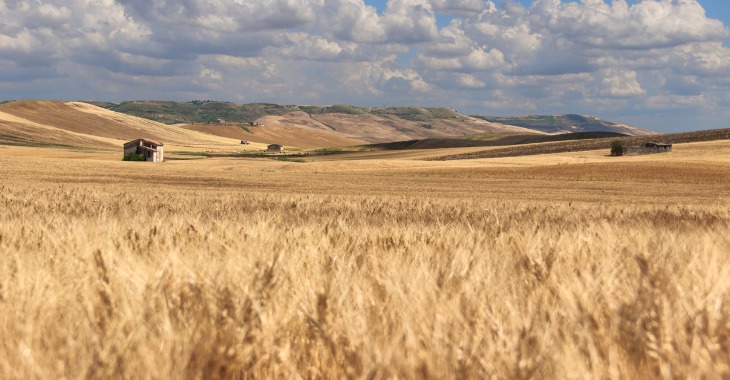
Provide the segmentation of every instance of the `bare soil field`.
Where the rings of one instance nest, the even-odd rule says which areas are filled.
[[[666,143],[683,143],[722,140],[730,139],[730,129],[712,130],[655,135],[628,137],[617,137],[559,142],[511,146],[506,148],[493,149],[465,154],[446,155],[435,160],[453,160],[483,158],[510,157],[531,155],[585,151],[600,149],[610,150],[611,141],[620,140],[631,146],[637,146],[644,142],[656,140]]]
[[[730,378],[730,140],[676,145],[672,154],[611,158],[602,151],[451,161],[423,161],[448,154],[448,150],[367,152],[309,158],[304,162],[284,162],[268,159],[213,158],[155,164],[122,162],[116,152],[88,152],[0,145],[0,348],[0,378],[516,378]]]

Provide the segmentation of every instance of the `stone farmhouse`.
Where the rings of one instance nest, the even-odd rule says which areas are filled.
[[[130,141],[124,144],[124,155],[126,156],[131,153],[134,153],[144,157],[147,162],[162,162],[164,158],[164,144],[150,140],[142,138]]]
[[[672,152],[672,144],[661,143],[652,141],[650,142],[646,142],[642,144],[638,147],[631,147],[627,148],[624,152],[625,155],[639,155],[659,153],[663,153]]]
[[[279,144],[271,144],[267,146],[267,151],[271,152],[275,152],[279,153],[283,151],[283,146]]]

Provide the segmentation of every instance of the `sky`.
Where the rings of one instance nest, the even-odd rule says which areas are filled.
[[[0,0],[0,100],[34,99],[123,101],[128,100],[219,100],[239,103],[268,102],[287,104],[352,104],[362,106],[398,106],[451,107],[462,113],[498,116],[571,113],[584,114],[663,132],[671,132],[730,127],[730,3],[726,0],[350,0]]]

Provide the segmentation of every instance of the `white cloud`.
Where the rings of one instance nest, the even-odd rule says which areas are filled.
[[[598,74],[600,78],[600,85],[599,94],[610,97],[633,97],[643,95],[646,93],[642,88],[637,79],[637,72],[613,68],[603,70]]]
[[[438,31],[436,24],[435,14],[430,3],[426,0],[389,0],[386,7],[383,18],[389,41],[407,43],[418,43],[431,41],[437,37]]]
[[[486,83],[476,78],[472,75],[466,74],[459,74],[457,77],[457,81],[459,85],[465,88],[476,89],[480,89],[486,87]]]
[[[553,1],[537,1],[530,9],[535,25],[552,34],[559,34],[576,43],[594,47],[636,49],[676,46],[692,42],[699,42],[709,40],[720,40],[728,36],[728,29],[718,20],[711,20],[706,17],[704,10],[696,0],[668,1],[643,1],[630,7],[625,0],[614,0],[609,4],[601,0],[585,0],[580,3],[563,3]]]
[[[321,6],[317,8],[320,28],[341,40],[367,43],[378,42],[384,42],[387,38],[385,28],[374,7],[366,6],[362,0],[323,0]]]
[[[704,95],[685,96],[677,95],[658,95],[656,96],[652,96],[647,99],[645,104],[648,108],[656,110],[671,110],[691,108],[697,108],[701,109],[706,108],[713,108],[712,104],[707,101],[713,102]]]
[[[295,102],[299,99],[321,103],[349,101],[357,104],[392,103],[449,106],[452,102],[466,112],[491,112],[486,103],[519,113],[522,107],[533,111],[591,113],[599,109],[640,113],[640,105],[656,110],[670,110],[672,106],[697,109],[710,104],[730,119],[730,49],[723,44],[730,32],[719,20],[709,19],[697,0],[645,0],[630,6],[625,0],[583,0],[579,3],[556,0],[535,0],[529,8],[514,2],[471,0],[389,0],[381,13],[361,0],[0,0],[0,97],[13,98],[25,94],[37,98],[53,93],[67,96],[107,98],[107,90],[120,100],[149,97],[185,99],[190,96],[233,100]],[[455,17],[450,24],[439,29],[435,19],[440,12]]]
[[[319,36],[306,35],[294,45],[284,50],[283,55],[291,58],[318,61],[331,61],[346,60],[354,55],[357,46],[353,43],[331,41]]]
[[[494,8],[494,4],[490,2],[486,2],[483,0],[432,0],[433,9],[437,12],[465,16],[477,14],[483,11]]]

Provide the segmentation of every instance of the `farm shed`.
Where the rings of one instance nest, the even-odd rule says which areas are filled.
[[[668,144],[656,142],[644,142],[641,146],[637,147],[631,147],[626,150],[623,154],[630,155],[638,155],[658,153],[672,152],[672,144]]]
[[[130,141],[124,144],[124,156],[133,153],[144,157],[147,162],[162,162],[164,158],[164,145],[165,144],[142,138]]]
[[[283,146],[279,144],[271,144],[267,146],[267,151],[272,152],[282,152],[283,150]]]

